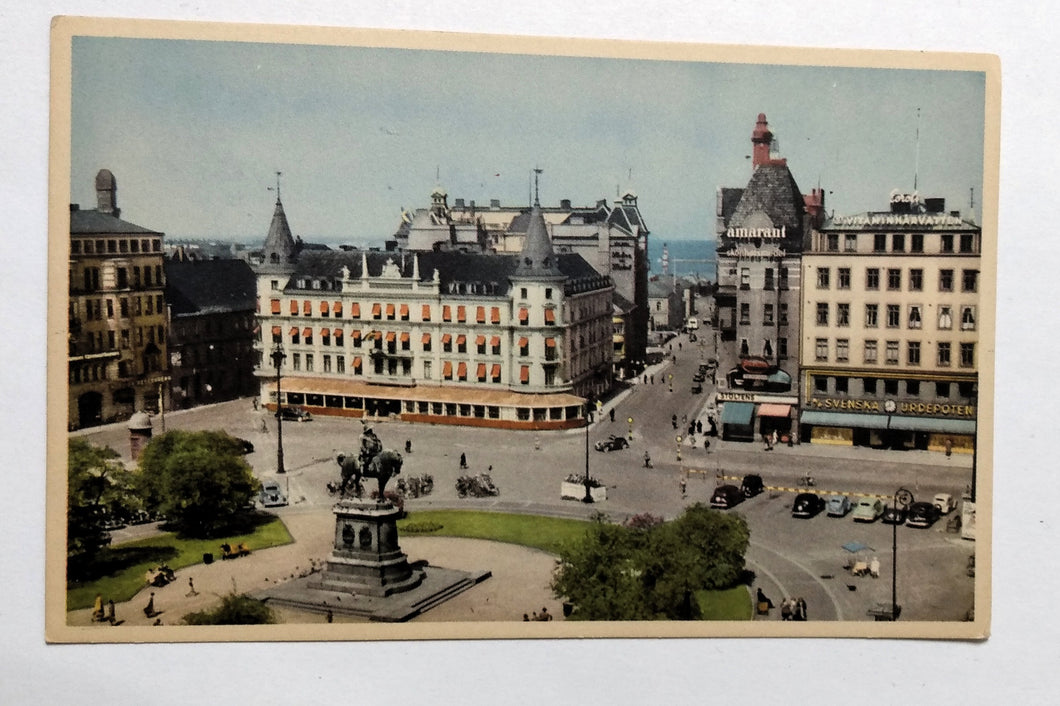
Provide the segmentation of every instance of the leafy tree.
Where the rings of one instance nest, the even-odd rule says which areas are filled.
[[[242,455],[239,441],[222,432],[202,431],[172,431],[153,439],[141,453],[138,486],[148,507],[164,514],[181,533],[195,537],[211,537],[226,529],[251,501],[261,487]]]
[[[182,617],[182,623],[189,625],[237,625],[260,624],[273,624],[278,621],[273,610],[262,601],[253,598],[245,594],[230,593],[224,596],[220,604],[212,609],[187,614]]]
[[[565,548],[552,584],[553,591],[576,605],[572,618],[591,620],[696,619],[700,617],[694,594],[696,590],[726,588],[739,582],[744,565],[744,555],[749,543],[749,531],[745,520],[738,515],[719,513],[699,503],[690,507],[676,520],[667,523],[655,522],[656,518],[644,517],[625,526],[613,525],[602,515],[596,516],[584,539]]]
[[[132,495],[131,475],[119,461],[119,454],[111,448],[95,446],[81,439],[70,439],[68,443],[67,529],[68,557],[78,563],[90,559],[110,543],[110,536],[103,525],[108,517],[125,517],[130,505],[136,502]]]

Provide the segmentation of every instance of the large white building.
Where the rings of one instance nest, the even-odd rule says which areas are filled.
[[[587,401],[598,398],[611,388],[613,283],[577,254],[555,254],[538,204],[532,207],[521,253],[511,254],[433,250],[402,252],[300,250],[296,247],[279,198],[257,275],[261,330],[258,372],[263,400],[270,409],[279,404],[302,406],[314,413],[358,417],[394,417],[411,421],[533,429],[566,428],[583,425]],[[283,351],[281,398],[276,400],[276,372],[270,355],[278,349]]]

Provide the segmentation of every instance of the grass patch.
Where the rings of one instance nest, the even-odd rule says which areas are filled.
[[[557,555],[564,543],[578,539],[584,534],[588,525],[587,521],[527,515],[470,511],[429,510],[410,512],[409,517],[398,522],[399,533],[410,523],[421,524],[429,522],[443,525],[436,534],[441,535],[506,542],[540,549]]]
[[[752,609],[751,598],[745,585],[739,585],[725,590],[701,590],[696,592],[695,596],[700,608],[702,620],[740,620],[744,621],[752,619]]]
[[[220,546],[224,541],[234,546],[243,541],[253,551],[291,543],[293,539],[280,519],[274,518],[259,525],[248,533],[209,539],[178,538],[174,533],[167,533],[110,547],[104,550],[92,566],[93,571],[83,580],[69,582],[67,589],[67,611],[92,607],[96,594],[102,595],[104,601],[124,602],[130,599],[145,586],[145,572],[161,563],[165,563],[174,570],[201,563],[204,553],[212,553],[219,562],[221,553]]]

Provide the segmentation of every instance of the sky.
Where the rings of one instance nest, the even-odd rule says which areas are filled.
[[[711,239],[717,187],[744,187],[751,174],[751,135],[758,113],[764,112],[801,191],[824,187],[827,211],[842,214],[885,209],[893,188],[934,196],[978,220],[982,190],[984,75],[972,72],[754,65],[178,40],[76,37],[73,46],[70,202],[93,208],[95,173],[105,167],[115,174],[123,219],[174,237],[226,238],[251,243],[263,242],[272,214],[278,170],[285,209],[293,232],[312,242],[380,244],[396,230],[401,210],[427,206],[433,187],[477,204],[527,205],[531,170],[540,167],[540,199],[545,206],[570,198],[575,205],[590,205],[632,188],[654,239]]]

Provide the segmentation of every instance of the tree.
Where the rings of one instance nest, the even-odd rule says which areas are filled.
[[[222,432],[202,431],[172,431],[153,439],[145,448],[140,458],[139,488],[148,506],[166,516],[181,534],[196,537],[211,537],[226,529],[251,501],[261,487],[243,457],[240,442]]]
[[[696,619],[700,616],[694,596],[696,590],[726,588],[739,582],[744,566],[744,555],[749,543],[749,531],[745,520],[738,515],[721,513],[695,503],[674,521],[663,523],[648,521],[632,522],[624,526],[610,524],[604,515],[596,516],[584,539],[564,548],[552,585],[554,592],[575,604],[573,618],[591,620]]]
[[[182,617],[182,623],[189,625],[231,625],[272,624],[277,622],[276,616],[273,610],[262,601],[253,598],[245,594],[231,593],[223,596],[221,603],[212,609],[187,614]]]
[[[104,525],[108,517],[119,518],[126,516],[129,505],[133,504],[131,476],[118,459],[119,454],[111,448],[95,446],[81,439],[70,439],[68,443],[67,527],[68,557],[77,564],[90,559],[110,543],[110,536]]]

